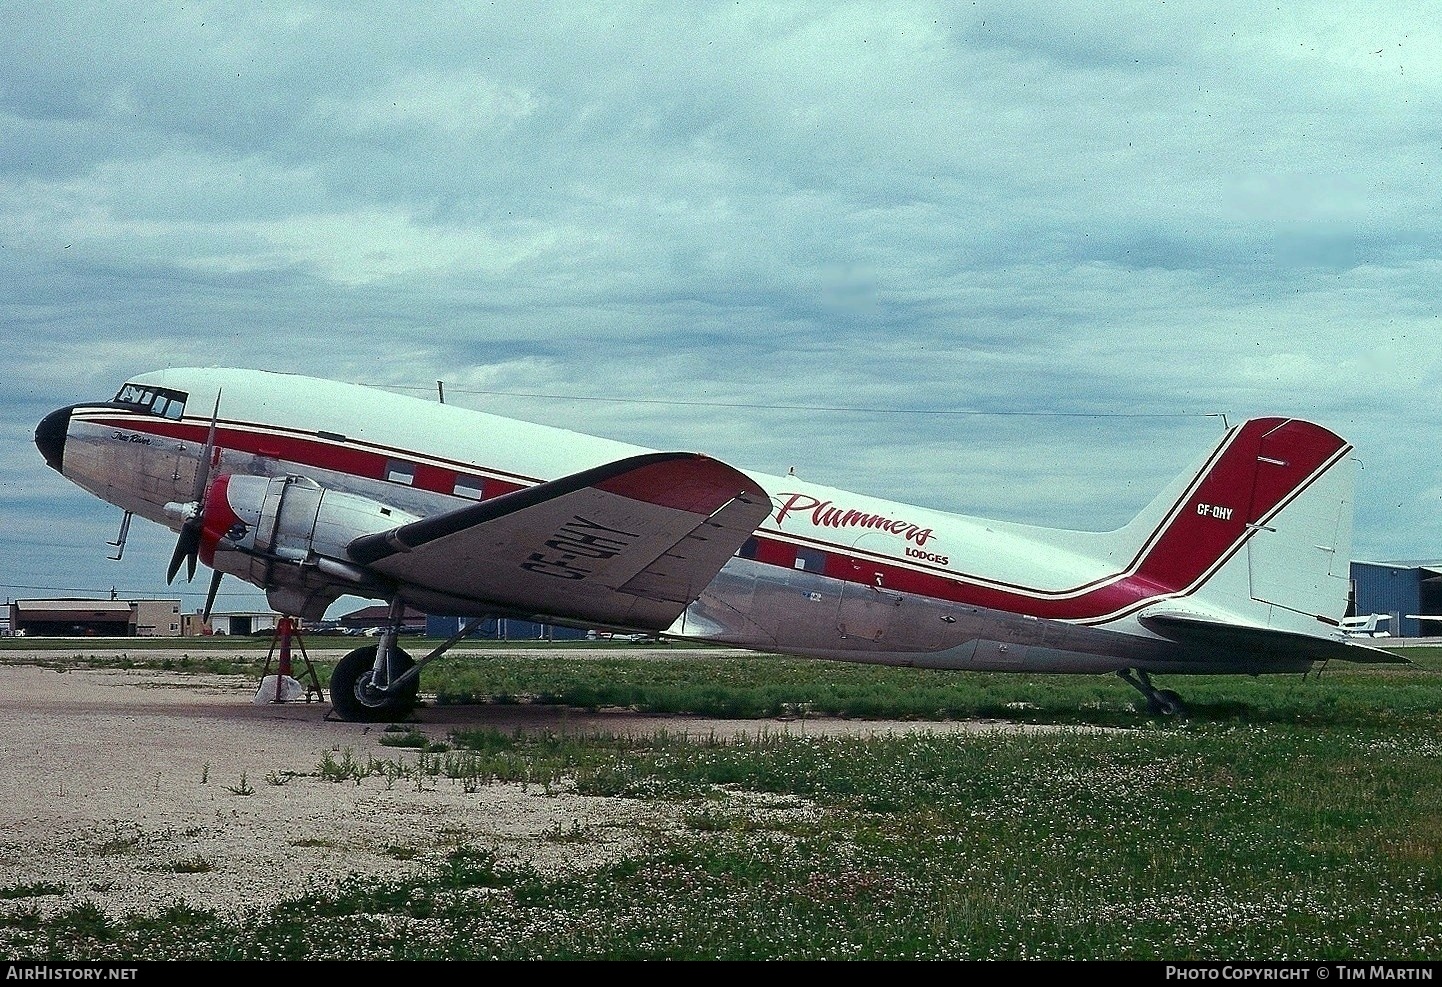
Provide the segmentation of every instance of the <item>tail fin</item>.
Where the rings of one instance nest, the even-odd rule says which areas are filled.
[[[1355,470],[1351,444],[1320,425],[1294,418],[1254,418],[1231,429],[1175,505],[1170,519],[1158,529],[1141,571],[1152,580],[1251,624],[1302,632],[1334,631],[1346,611],[1351,575]]]
[[[1349,443],[1324,427],[1299,419],[1257,418],[1231,428],[1195,473],[1183,478],[1125,529],[1146,540],[1139,553],[1137,574],[1173,597],[1186,597],[1209,612],[1253,626],[1290,630],[1307,634],[1334,633],[1348,603],[1355,467]]]

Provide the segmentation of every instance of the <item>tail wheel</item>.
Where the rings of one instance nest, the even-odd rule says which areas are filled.
[[[1181,698],[1174,690],[1157,690],[1154,697],[1149,703],[1150,710],[1156,714],[1169,717],[1176,716],[1184,716],[1186,711]]]
[[[350,651],[337,664],[330,680],[331,708],[343,720],[358,722],[393,722],[407,718],[418,703],[419,677],[413,679],[399,689],[381,691],[374,687],[374,667],[378,645],[370,645]],[[409,654],[397,647],[392,647],[392,680],[414,667],[415,663]]]

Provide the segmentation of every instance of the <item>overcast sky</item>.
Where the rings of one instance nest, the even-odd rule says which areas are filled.
[[[0,594],[13,598],[109,592],[161,596],[174,534],[138,521],[121,561],[106,560],[121,515],[46,469],[32,442],[35,425],[53,407],[110,396],[129,375],[168,365],[238,365],[366,382],[459,404],[661,448],[702,451],[743,466],[948,510],[1079,529],[1119,526],[1233,424],[1254,414],[1313,418],[1355,443],[1359,462],[1354,559],[1441,559],[1442,25],[1434,3],[761,3],[7,3],[0,33],[0,303],[7,372],[0,394]],[[228,579],[217,610],[260,606],[261,596]],[[186,610],[200,608],[206,579],[182,588]]]

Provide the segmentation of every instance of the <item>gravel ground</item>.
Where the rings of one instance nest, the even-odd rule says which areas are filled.
[[[357,875],[384,875],[429,868],[461,844],[546,868],[593,865],[620,854],[649,827],[676,825],[675,805],[593,797],[512,785],[488,785],[471,792],[451,779],[328,781],[318,773],[324,759],[415,763],[418,751],[380,744],[385,727],[332,720],[327,701],[255,702],[259,682],[242,676],[175,675],[151,670],[58,670],[23,664],[24,654],[9,652],[0,668],[0,818],[0,914],[33,907],[45,913],[91,901],[112,914],[151,913],[178,903],[235,915]],[[415,728],[440,743],[455,729],[713,735],[755,732],[820,734],[989,729],[995,724],[822,720],[729,721],[515,707],[424,705],[417,711]],[[559,842],[546,837],[585,826],[592,839]],[[63,887],[63,892],[15,896],[18,888]]]

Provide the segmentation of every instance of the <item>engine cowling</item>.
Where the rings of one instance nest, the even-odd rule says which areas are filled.
[[[329,489],[307,477],[291,475],[276,477],[225,475],[216,478],[206,493],[199,550],[201,560],[212,569],[239,577],[267,591],[271,605],[280,611],[318,620],[333,601],[343,594],[382,595],[385,588],[375,575],[346,559],[345,546],[359,536],[380,533],[419,518],[414,515],[362,496]]]

